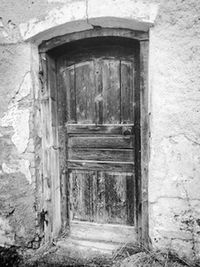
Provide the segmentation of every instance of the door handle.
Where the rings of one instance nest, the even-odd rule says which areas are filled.
[[[122,134],[126,137],[127,135],[127,137],[131,135],[132,131],[132,127],[128,126],[124,126],[122,130]]]

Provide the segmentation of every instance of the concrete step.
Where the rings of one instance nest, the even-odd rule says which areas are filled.
[[[59,240],[56,244],[56,245],[59,249],[59,253],[63,253],[67,256],[72,257],[87,258],[92,258],[98,256],[103,256],[112,257],[113,254],[120,248],[122,244],[116,243],[98,241],[90,240],[76,239],[68,237],[69,238],[67,238],[63,240]]]

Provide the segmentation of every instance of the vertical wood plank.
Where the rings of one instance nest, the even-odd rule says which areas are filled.
[[[148,209],[148,174],[149,152],[149,122],[148,101],[149,97],[148,96],[148,53],[149,41],[141,41],[140,44],[140,105],[141,115],[140,119],[141,129],[141,190],[141,200],[140,198],[141,204],[141,227],[142,231],[141,236],[141,242],[148,246],[149,242]]]
[[[64,70],[63,73],[63,77],[66,94],[67,115],[67,122],[74,123],[77,121],[76,114],[76,93],[75,74],[75,66],[73,65]]]
[[[62,58],[57,61],[57,89],[58,95],[57,99],[58,105],[57,103],[58,109],[58,124],[59,126],[64,125],[64,124],[67,120],[66,99],[67,94],[66,96],[67,89],[66,91],[66,86],[65,82],[66,82],[65,72],[63,69],[63,67],[65,63],[65,59],[63,58]],[[68,84],[67,85],[68,87]]]
[[[97,222],[104,223],[105,221],[105,189],[105,178],[103,172],[99,171],[97,173]]]
[[[94,62],[92,61],[85,61],[87,62],[76,64],[75,65],[75,74],[76,96],[76,104],[77,122],[80,123],[94,123],[95,121],[95,83],[94,66]]]
[[[69,181],[68,177],[67,166],[66,161],[67,163],[68,154],[66,150],[67,144],[67,137],[66,128],[62,126],[59,126],[58,129],[58,135],[59,145],[58,143],[59,151],[59,170],[60,180],[61,208],[61,212],[62,226],[63,230],[66,230],[66,228],[69,224],[69,207],[68,203],[69,195]]]
[[[103,60],[102,69],[102,73],[103,93],[103,114],[104,118],[103,119],[104,123],[120,123],[120,64],[119,60],[114,60],[110,59],[108,60]]]
[[[49,113],[46,119],[50,121],[49,133],[50,145],[51,143],[49,154],[50,152],[49,159],[49,167],[48,165],[49,173],[48,177],[51,181],[52,189],[51,187],[52,205],[52,237],[57,236],[60,230],[61,226],[61,220],[60,197],[60,185],[59,162],[59,155],[57,147],[58,147],[58,139],[57,116],[57,94],[56,71],[56,67],[55,60],[48,55],[47,61],[48,67],[48,88],[50,94],[49,99]]]
[[[135,173],[131,174],[133,175],[127,175],[126,178],[126,190],[127,194],[126,198],[127,202],[126,210],[127,216],[127,224],[130,225],[135,225],[136,223],[136,212],[137,214],[136,207],[136,188],[135,177]]]
[[[133,62],[122,60],[121,63],[121,110],[121,123],[133,123],[134,121],[134,69]]]
[[[126,205],[127,198],[126,200],[126,179],[123,174],[119,175],[115,173],[105,173],[105,196],[106,194],[105,201],[106,205],[105,210],[106,208],[106,221],[112,223],[122,223],[126,224],[127,220]]]
[[[95,92],[95,123],[98,124],[103,124],[103,99],[102,92],[103,88],[102,81],[102,61],[101,59],[97,59],[94,61],[95,67]]]
[[[51,188],[50,169],[49,171],[50,163],[50,132],[51,120],[47,119],[49,117],[50,109],[50,89],[48,85],[48,81],[49,77],[48,72],[48,56],[45,54],[41,54],[40,57],[41,61],[42,83],[40,98],[41,104],[41,109],[42,131],[42,147],[43,155],[42,153],[43,167],[43,171],[42,169],[43,175],[43,210],[48,213],[47,214],[46,218],[47,216],[48,223],[44,223],[45,241],[47,242],[50,240],[52,231],[52,217],[51,194]]]
[[[75,171],[75,170],[70,173],[70,177],[71,203],[71,219],[86,221],[94,221],[95,215],[94,213],[96,209],[96,196],[95,194],[96,190],[96,186],[95,179],[96,181],[96,176],[94,171]]]
[[[70,106],[66,105],[68,104],[67,92],[71,90],[70,88],[71,84],[69,78],[68,73],[65,72],[66,68],[66,60],[64,56],[57,61],[57,111],[58,117],[57,115],[58,138],[58,145],[57,149],[59,149],[59,166],[60,188],[61,211],[62,230],[66,230],[69,224],[69,208],[67,203],[69,196],[69,182],[67,178],[68,177],[66,161],[67,159],[67,153],[66,149],[67,145],[67,138],[66,129],[64,125],[68,118],[67,107],[70,112]],[[72,83],[73,86],[73,80]]]

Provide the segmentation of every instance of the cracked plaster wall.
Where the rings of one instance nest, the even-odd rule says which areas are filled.
[[[200,3],[194,0],[186,1],[177,0],[175,1],[170,0],[168,1],[162,1],[159,9],[159,13],[154,27],[150,33],[150,61],[149,72],[151,99],[151,149],[149,175],[150,234],[153,244],[159,247],[167,247],[172,248],[180,253],[192,256],[196,254],[199,258],[200,226],[199,222],[200,214],[200,115],[200,46],[199,42],[200,34]]]
[[[0,190],[0,203],[2,212],[0,214],[0,241],[9,243],[18,242],[23,236],[29,241],[34,238],[35,221],[34,216],[35,195],[35,175],[40,170],[35,169],[35,164],[40,165],[40,155],[34,155],[35,148],[39,152],[41,147],[40,122],[40,114],[37,101],[38,86],[37,73],[38,62],[37,53],[37,43],[44,39],[69,32],[91,28],[91,23],[96,24],[96,17],[103,18],[98,20],[102,25],[132,27],[131,21],[138,20],[152,24],[158,12],[154,27],[150,31],[150,51],[149,74],[151,125],[149,179],[149,212],[150,236],[153,246],[174,249],[178,252],[190,256],[198,255],[200,239],[200,199],[199,195],[200,183],[200,136],[199,132],[200,118],[200,47],[199,43],[200,27],[200,4],[195,0],[165,0],[152,1],[138,0],[81,1],[46,0],[42,1],[36,0],[2,0],[0,15],[0,117],[0,163],[1,167]],[[27,194],[31,195],[27,202]],[[36,42],[34,47],[30,42]],[[16,232],[21,233],[16,238]],[[106,21],[105,16],[110,17]]]

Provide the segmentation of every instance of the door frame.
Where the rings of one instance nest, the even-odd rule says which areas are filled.
[[[149,246],[148,203],[148,175],[149,153],[149,137],[150,133],[149,120],[149,110],[148,71],[149,37],[149,33],[147,32],[122,29],[103,28],[101,29],[95,29],[58,36],[50,40],[43,41],[39,47],[40,63],[39,77],[40,81],[40,91],[39,95],[40,103],[42,130],[42,207],[46,215],[46,223],[44,227],[44,231],[45,241],[48,241],[69,230],[68,225],[68,216],[67,201],[69,201],[67,193],[68,187],[66,180],[65,152],[63,148],[66,144],[64,125],[61,124],[63,114],[59,111],[64,103],[62,99],[57,99],[56,76],[56,67],[55,58],[53,54],[54,49],[59,47],[62,49],[63,45],[71,42],[93,37],[97,37],[112,36],[133,39],[138,41],[140,50],[138,59],[139,71],[139,76],[137,80],[138,95],[140,110],[138,125],[136,125],[136,134],[138,138],[137,146],[138,156],[136,159],[137,169],[136,178],[137,201],[136,205],[137,213],[136,222],[138,242],[146,246]]]

